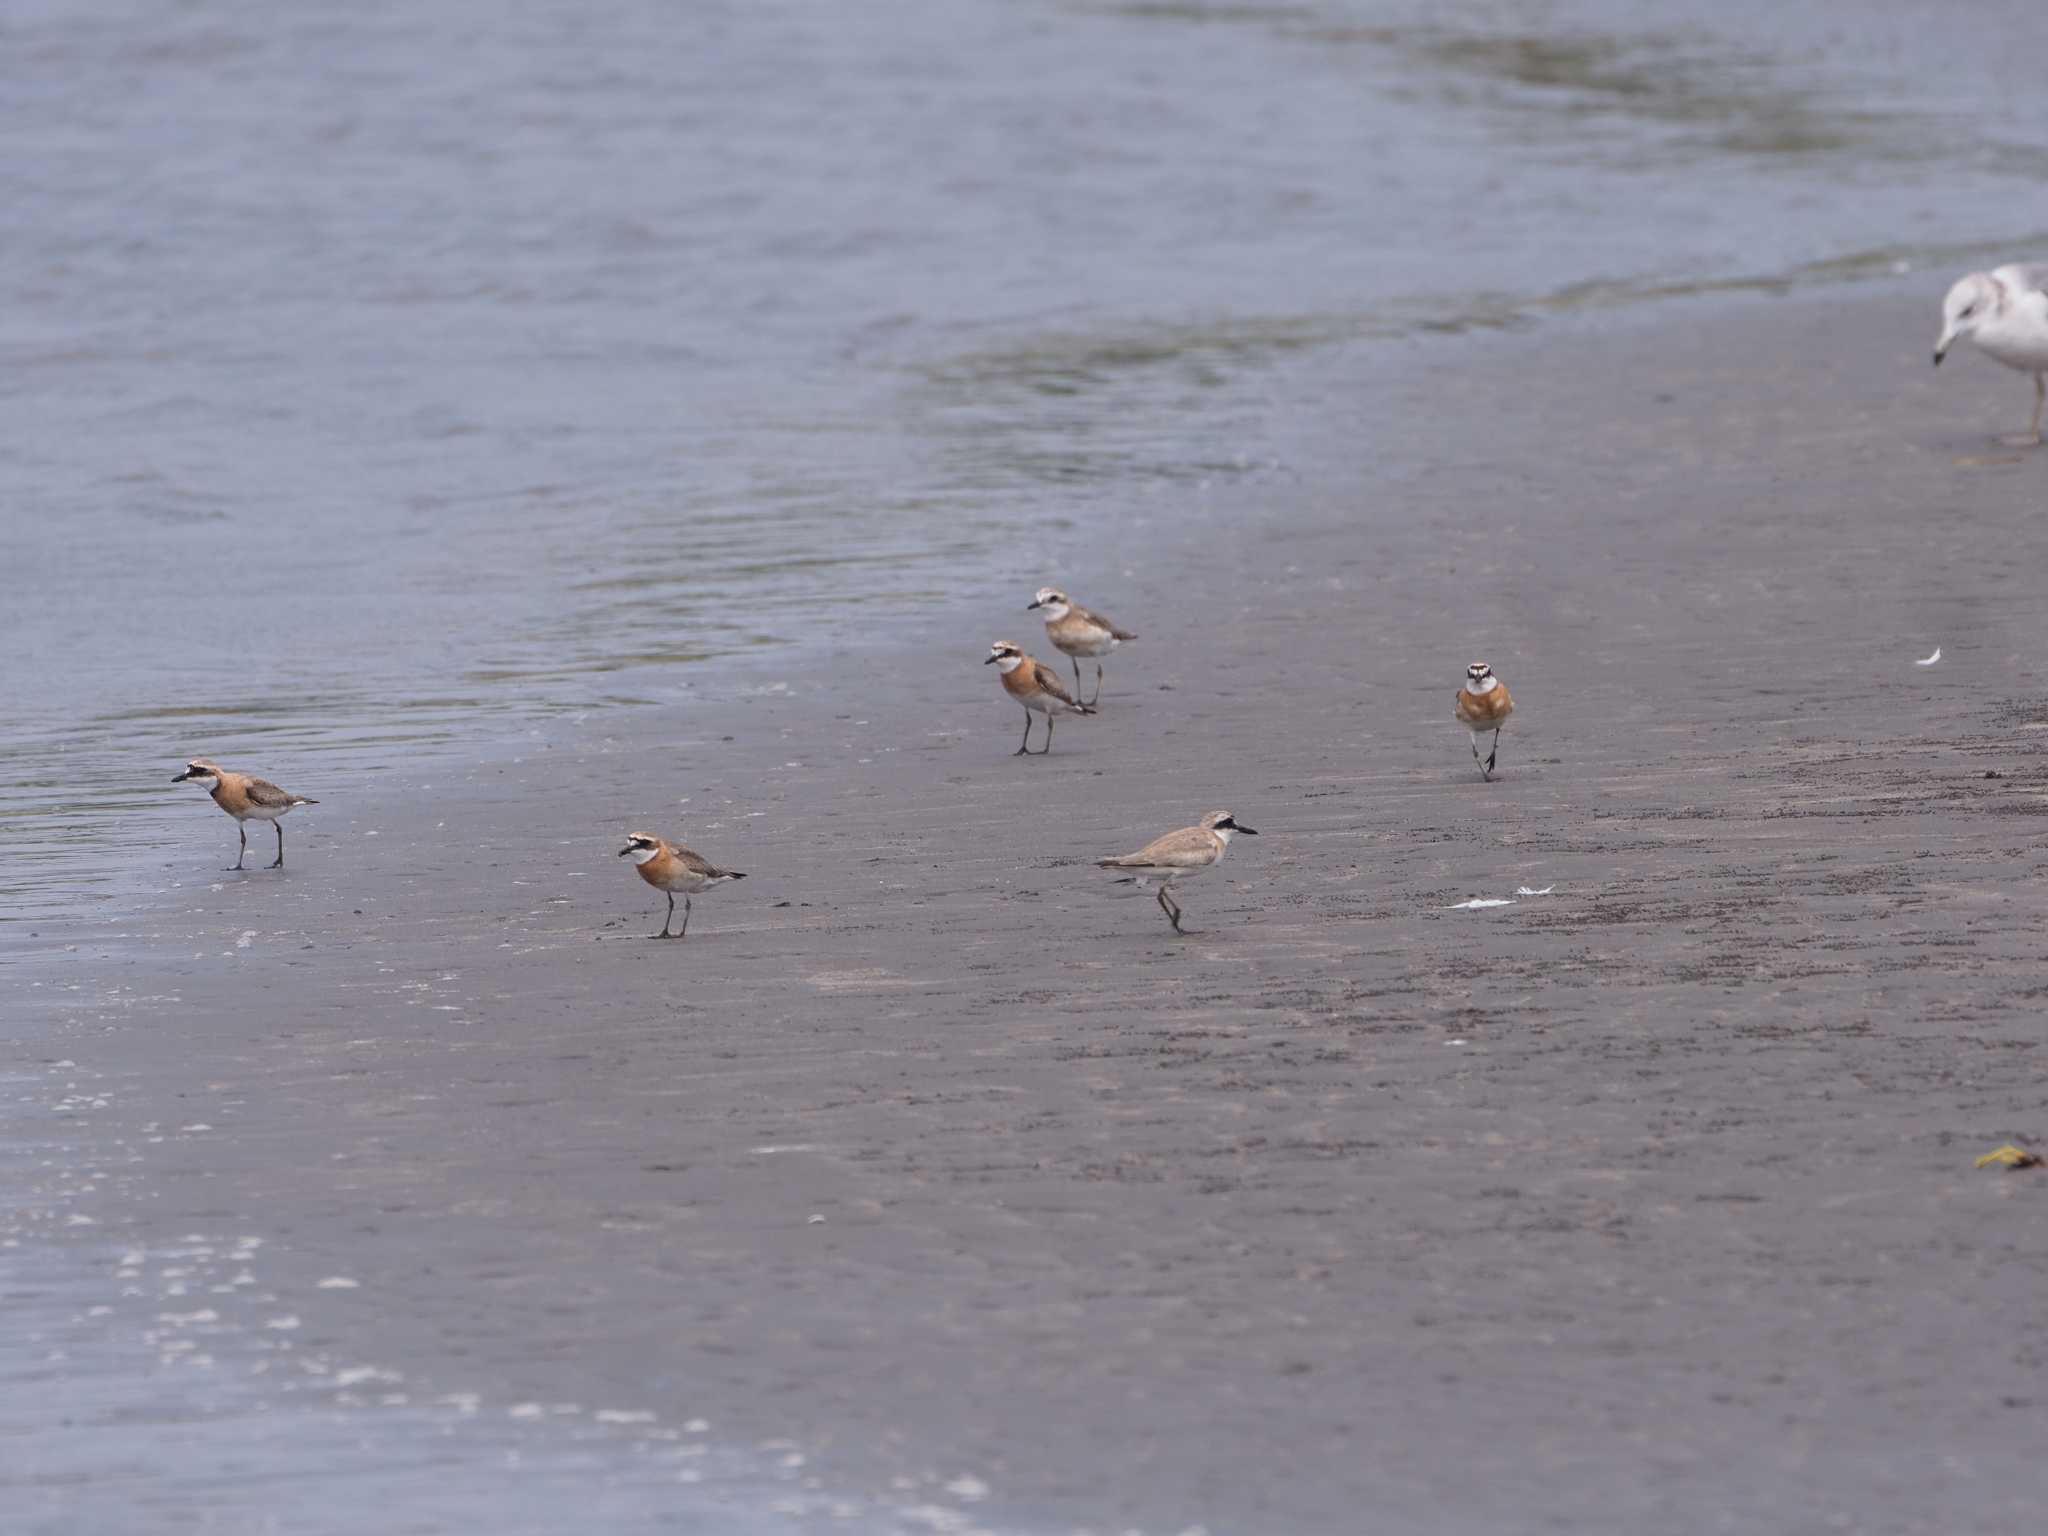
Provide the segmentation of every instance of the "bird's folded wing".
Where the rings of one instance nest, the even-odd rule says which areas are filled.
[[[268,808],[284,807],[290,805],[292,797],[276,785],[260,778],[252,778],[245,781],[244,792],[247,800],[257,806]]]
[[[1078,703],[1054,671],[1034,660],[1033,665],[1035,680],[1039,689],[1065,704],[1074,705]]]
[[[1106,616],[1086,609],[1076,609],[1076,616],[1089,625],[1106,633],[1118,640],[1129,640],[1137,638],[1136,634],[1123,629]]]
[[[2041,292],[2048,292],[2048,264],[2038,263],[2016,263],[1997,268],[1993,275],[2003,281],[2021,288]]]
[[[1215,846],[1210,834],[1199,828],[1185,828],[1163,836],[1122,861],[1127,866],[1140,866],[1164,868],[1201,868],[1214,860]]]
[[[674,852],[679,863],[690,872],[707,877],[715,877],[726,873],[692,850],[685,848],[676,848]]]

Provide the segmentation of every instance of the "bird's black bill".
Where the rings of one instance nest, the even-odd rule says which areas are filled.
[[[1001,658],[994,655],[985,658],[984,664],[993,664]]]
[[[1256,830],[1234,822],[1232,824],[1234,830],[1245,835],[1259,835]]]
[[[636,851],[634,846],[630,846],[621,850],[618,856],[627,856]]]
[[[1036,610],[1043,605],[1039,602],[1035,600],[1027,606],[1027,611]]]
[[[194,776],[191,770],[188,769],[175,777],[171,782],[176,783],[186,781]]]

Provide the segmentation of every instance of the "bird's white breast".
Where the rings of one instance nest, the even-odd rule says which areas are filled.
[[[1983,351],[2006,366],[2029,372],[2048,371],[2048,315],[2017,314],[2000,318],[1996,324],[1978,328],[1972,338]]]
[[[630,856],[636,866],[643,865],[654,859],[659,853],[659,849],[647,848],[635,848]]]

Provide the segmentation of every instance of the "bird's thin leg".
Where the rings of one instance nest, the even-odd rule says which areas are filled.
[[[2044,375],[2037,373],[2034,377],[2036,393],[2036,401],[2029,433],[2030,440],[2037,446],[2042,442],[2042,421],[2044,402],[2048,402],[2048,379],[2044,379]]]
[[[1181,923],[1182,911],[1171,898],[1167,887],[1162,886],[1158,894],[1158,900],[1177,934],[1184,932]]]
[[[246,852],[246,827],[238,822],[238,834],[240,841],[237,864],[229,869],[239,871],[244,868],[243,862]]]
[[[1485,766],[1485,773],[1489,780],[1496,763],[1500,731],[1498,727],[1494,734],[1492,745]]]
[[[665,915],[663,929],[656,935],[650,937],[659,938],[670,938],[669,925],[673,915],[673,893],[665,893],[667,898],[667,911]]]
[[[1088,702],[1092,708],[1098,702],[1102,688],[1103,674],[1103,668],[1098,661],[1097,666],[1097,687]],[[1077,697],[1078,695],[1078,679],[1077,681]]]
[[[1051,745],[1054,716],[1053,712],[1047,711],[1047,731],[1044,745],[1041,749],[1039,755],[1049,754]]]
[[[1081,673],[1078,657],[1071,658],[1076,681],[1074,690],[1075,698],[1079,700],[1082,684]]]
[[[685,917],[682,928],[677,936],[681,937],[686,936],[691,909],[691,898],[686,894],[685,903]]]
[[[284,842],[282,834],[282,822],[276,820],[273,824],[277,842],[277,855],[270,868],[281,868],[284,864]]]
[[[1019,748],[1013,755],[1028,755],[1028,743],[1031,714],[1028,708],[1024,710],[1025,718],[1024,736]]]

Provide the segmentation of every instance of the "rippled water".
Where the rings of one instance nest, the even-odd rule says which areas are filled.
[[[1019,0],[565,5],[24,0],[0,16],[0,188],[11,216],[0,250],[0,642],[0,919],[37,919],[114,899],[80,854],[159,837],[176,762],[202,750],[301,782],[470,745],[546,714],[658,699],[682,671],[795,644],[852,644],[856,599],[917,611],[1021,578],[997,541],[1026,535],[1056,568],[1084,550],[1077,529],[1180,485],[1267,472],[1274,377],[1301,353],[1734,285],[1842,280],[2032,236],[2040,228],[2048,106],[2033,69],[2048,25],[2021,5],[1974,7],[1966,30],[1935,5],[1279,4]]]

